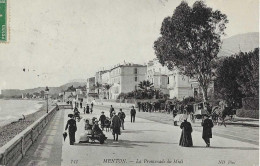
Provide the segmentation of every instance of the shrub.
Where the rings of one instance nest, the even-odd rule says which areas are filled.
[[[236,115],[239,117],[252,118],[260,119],[259,118],[259,110],[251,110],[239,109],[236,111]]]

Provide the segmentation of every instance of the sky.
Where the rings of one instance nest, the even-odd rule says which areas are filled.
[[[9,0],[9,17],[10,39],[9,43],[5,44],[0,44],[0,89],[23,89],[48,86],[59,86],[68,82],[74,79],[86,79],[93,76],[96,71],[103,69],[108,69],[119,63],[126,62],[144,64],[155,57],[153,46],[154,41],[159,37],[161,24],[164,18],[168,16],[172,16],[174,10],[181,2],[181,0],[72,0]],[[251,32],[259,32],[259,5],[258,0],[205,0],[207,6],[217,9],[227,15],[229,21],[226,31],[227,37],[239,34]],[[195,0],[187,0],[190,6]]]

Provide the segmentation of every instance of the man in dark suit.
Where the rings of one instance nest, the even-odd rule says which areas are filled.
[[[210,138],[212,138],[212,127],[214,126],[212,121],[213,120],[209,119],[209,115],[206,115],[206,119],[202,122],[203,130],[202,137],[204,140],[206,144],[206,147],[210,147]]]
[[[70,114],[67,116],[71,118],[67,121],[67,123],[65,129],[65,130],[69,129],[69,133],[70,145],[74,145],[75,141],[75,133],[77,130],[76,122],[73,118],[73,114]]]
[[[135,111],[134,106],[132,106],[132,108],[130,112],[131,116],[131,123],[134,122],[135,122],[136,109]]]

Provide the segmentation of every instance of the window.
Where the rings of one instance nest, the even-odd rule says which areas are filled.
[[[168,76],[168,79],[167,84],[169,84],[170,80]]]
[[[135,77],[135,82],[137,82],[137,77]]]
[[[137,68],[134,68],[134,74],[137,74]]]

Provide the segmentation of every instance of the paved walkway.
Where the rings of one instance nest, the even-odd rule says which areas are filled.
[[[38,140],[34,143],[25,156],[19,164],[19,166],[60,166],[61,164],[62,144],[62,134],[64,130],[63,128],[64,116],[64,112],[63,110],[59,110],[55,115],[51,121],[46,127],[38,138]]]
[[[219,136],[244,142],[251,143],[257,145],[259,145],[259,127],[255,127],[244,125],[236,125],[228,123],[227,122],[227,127],[215,125],[213,129],[213,135]],[[173,119],[172,114],[171,114],[156,112],[148,113],[150,112],[137,112],[136,116],[142,118],[153,121],[165,124],[173,125]],[[202,132],[201,121],[198,120],[196,123],[192,123],[193,129],[196,131]],[[108,111],[110,106],[104,105],[96,105],[97,108],[101,108]],[[129,115],[130,109],[131,108],[123,108],[125,112],[125,113]],[[115,109],[118,113],[119,107],[117,109],[115,106]]]
[[[242,166],[249,165],[259,165],[259,146],[249,143],[225,138],[214,135],[211,141],[212,147],[206,148],[204,142],[201,137],[201,132],[195,131],[192,134],[194,147],[190,148],[186,148],[178,146],[181,130],[179,127],[137,117],[135,123],[131,123],[129,113],[125,111],[127,114],[125,122],[125,129],[119,137],[119,141],[113,141],[113,137],[111,132],[104,132],[108,138],[103,146],[98,143],[92,143],[69,145],[69,139],[63,142],[62,134],[68,119],[67,114],[73,112],[70,110],[61,110],[56,113],[54,118],[31,148],[28,153],[19,165],[24,166],[76,166],[119,165],[117,166],[126,165],[166,165],[189,166],[198,166],[203,165],[207,166],[224,165]],[[85,118],[99,117],[103,110],[108,117],[109,113],[107,107],[94,107],[94,114],[82,114],[83,110],[80,108],[81,116]],[[77,123],[78,130],[76,133],[76,142],[79,141],[80,134],[84,132],[84,119]],[[145,115],[150,114],[145,112]]]
[[[79,166],[92,165],[138,165],[168,165],[191,166],[204,165],[202,166],[229,165],[239,166],[252,165],[258,165],[259,150],[258,145],[251,144],[235,140],[225,138],[213,135],[212,143],[210,148],[206,148],[204,142],[201,137],[201,132],[194,131],[192,134],[194,147],[190,148],[186,148],[178,146],[181,130],[180,128],[175,126],[156,122],[136,117],[136,123],[130,123],[130,117],[127,112],[127,116],[125,122],[125,129],[119,137],[119,142],[114,141],[111,132],[104,132],[108,138],[105,144],[101,145],[98,143],[75,144],[74,146],[70,146],[68,140],[63,142],[62,151],[62,166],[75,165]],[[106,116],[110,115],[108,109],[104,107],[94,107],[94,111],[93,114],[82,114],[83,118],[99,117],[102,111],[104,111]],[[84,121],[80,121],[78,124],[78,130],[76,134],[76,142],[78,142],[80,134],[84,132]],[[67,114],[71,111],[66,110],[65,114]],[[163,162],[155,164],[151,162]],[[172,162],[171,164],[167,163],[168,160]],[[64,118],[65,122],[67,117]],[[224,162],[224,164],[218,164]]]

